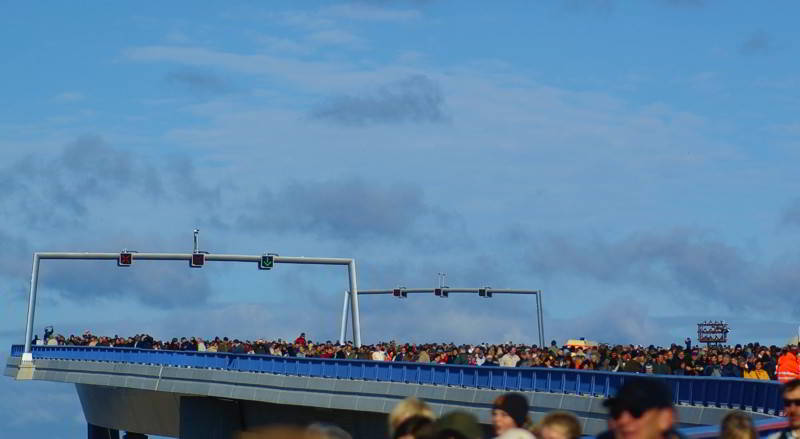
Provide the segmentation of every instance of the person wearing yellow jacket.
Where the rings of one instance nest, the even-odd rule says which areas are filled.
[[[770,378],[767,372],[763,368],[763,363],[759,360],[755,362],[755,368],[748,370],[744,372],[744,378],[749,379],[769,380]]]

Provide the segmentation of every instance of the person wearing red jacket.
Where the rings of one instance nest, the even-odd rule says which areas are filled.
[[[796,379],[800,378],[800,365],[797,358],[798,345],[790,345],[786,351],[779,357],[776,371],[777,379],[784,384]]]
[[[293,342],[298,345],[305,346],[306,344],[306,342],[305,333],[301,333],[299,337]]]

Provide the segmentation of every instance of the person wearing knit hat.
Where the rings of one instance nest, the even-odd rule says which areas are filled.
[[[521,428],[525,423],[528,416],[529,405],[526,397],[519,393],[506,393],[496,398],[493,403],[492,412],[492,423],[498,437],[507,438],[533,438],[533,434]]]

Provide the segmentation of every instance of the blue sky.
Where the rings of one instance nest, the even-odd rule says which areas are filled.
[[[449,285],[543,289],[546,339],[584,336],[610,342],[667,344],[694,335],[697,321],[722,318],[731,322],[733,342],[781,343],[797,330],[800,221],[798,165],[800,84],[796,2],[725,2],[706,0],[478,2],[388,0],[369,2],[244,2],[223,6],[210,2],[51,4],[6,4],[0,17],[0,92],[0,232],[1,340],[5,346],[21,342],[32,251],[191,251],[191,229],[201,228],[201,248],[213,252],[356,258],[360,288],[433,286],[437,272],[446,272]],[[216,264],[194,271],[182,264],[139,262],[125,271],[107,263],[48,262],[42,266],[36,333],[49,323],[59,332],[151,333],[164,337],[188,335],[289,338],[304,330],[314,339],[335,339],[346,277],[343,269],[285,266],[263,273],[252,267]],[[383,296],[362,299],[363,340],[535,342],[532,298],[413,297],[402,303]],[[82,434],[83,423],[72,387],[1,380],[2,394],[25,394],[20,401],[3,398],[3,415],[12,429]],[[38,422],[22,415],[44,406],[60,407]]]

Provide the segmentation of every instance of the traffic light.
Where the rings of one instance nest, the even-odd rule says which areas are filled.
[[[441,288],[435,288],[434,291],[435,296],[443,298],[447,298],[449,294],[447,293],[449,292]]]
[[[491,298],[492,296],[492,292],[487,288],[480,288],[478,291],[479,296],[482,297],[487,298]]]
[[[132,253],[130,252],[124,251],[119,254],[118,262],[118,266],[123,267],[127,267],[132,265]]]
[[[403,288],[395,288],[397,289],[393,289],[393,293],[394,297],[401,298],[407,298],[407,291]]]
[[[191,257],[190,266],[193,267],[201,267],[204,265],[205,259],[205,253],[193,253]]]
[[[274,255],[262,255],[259,264],[259,269],[268,270],[272,269],[274,266]]]

